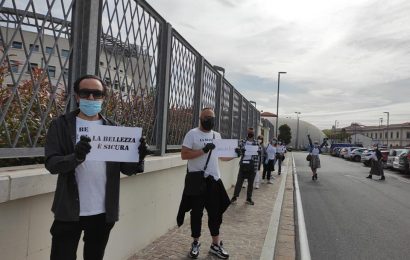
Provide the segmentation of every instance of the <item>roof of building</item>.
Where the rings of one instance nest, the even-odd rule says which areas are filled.
[[[269,112],[262,112],[261,115],[263,117],[277,117],[277,115],[273,113]]]

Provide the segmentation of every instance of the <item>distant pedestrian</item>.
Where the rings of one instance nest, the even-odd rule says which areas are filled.
[[[262,178],[265,179],[266,176],[267,180],[268,185],[269,184],[273,184],[273,180],[274,178],[272,175],[272,171],[275,171],[276,155],[277,150],[276,147],[276,139],[272,139],[270,143],[266,146],[264,153],[265,153],[264,162],[264,169]]]
[[[201,113],[200,118],[200,126],[191,130],[185,135],[181,151],[181,158],[188,161],[187,170],[188,172],[186,177],[184,190],[177,217],[177,222],[178,226],[182,225],[184,220],[185,212],[190,211],[191,233],[193,240],[189,254],[190,258],[198,258],[200,247],[199,239],[201,235],[202,218],[204,207],[208,214],[208,226],[212,237],[212,241],[209,252],[220,258],[225,259],[229,257],[228,252],[224,249],[222,241],[220,238],[220,227],[222,223],[223,214],[228,207],[230,203],[229,197],[222,182],[218,158],[211,151],[216,147],[213,143],[213,139],[221,139],[220,133],[212,130],[215,124],[215,116],[214,111],[210,108],[204,108]],[[220,158],[221,160],[228,161],[234,158]]]
[[[282,166],[282,162],[283,162],[285,158],[286,148],[284,144],[280,141],[279,141],[277,146],[276,149],[277,149],[276,154],[276,158],[278,166],[278,175],[282,174],[281,173]]]
[[[319,142],[317,141],[316,140],[313,144],[309,134],[307,135],[309,142],[309,152],[310,158],[309,165],[312,171],[312,180],[317,180],[317,169],[321,167],[320,162],[319,154],[323,152],[321,150],[326,144],[327,146],[327,140],[325,137],[323,142],[319,147]]]
[[[262,135],[259,135],[257,139],[258,143],[259,144],[261,153],[260,153],[258,165],[258,170],[256,173],[254,183],[254,187],[255,189],[259,189],[260,187],[261,177],[260,173],[261,167],[262,164],[263,166],[263,162],[262,159],[264,155],[262,154],[264,153],[263,148],[263,141],[264,139]]]
[[[372,153],[370,157],[370,162],[371,168],[370,173],[367,177],[367,178],[372,179],[372,175],[374,175],[381,176],[380,180],[385,180],[384,171],[383,169],[382,154],[378,148],[378,146],[376,146]]]
[[[242,185],[245,179],[248,179],[247,196],[246,203],[250,205],[254,205],[254,201],[252,199],[253,188],[253,184],[256,174],[258,170],[259,158],[261,153],[261,149],[258,142],[254,138],[254,128],[248,128],[247,133],[247,140],[242,140],[239,145],[241,150],[245,150],[245,154],[242,155],[240,162],[240,166],[233,196],[230,203],[235,203],[240,193]],[[257,146],[257,154],[251,155],[247,155],[246,148],[252,146]]]

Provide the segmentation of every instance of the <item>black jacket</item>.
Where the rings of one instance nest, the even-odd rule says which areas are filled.
[[[63,115],[52,121],[48,130],[45,147],[45,168],[52,174],[58,174],[57,184],[52,209],[56,220],[65,221],[78,221],[80,209],[78,188],[75,176],[75,169],[80,163],[76,160],[74,152],[74,147],[76,140],[76,117],[79,112],[79,110]],[[137,163],[106,162],[106,175],[107,177],[105,203],[106,211],[106,222],[113,222],[118,220],[119,208],[119,194],[120,172],[129,176],[144,171],[144,161]],[[115,125],[114,123],[102,117],[104,125]]]

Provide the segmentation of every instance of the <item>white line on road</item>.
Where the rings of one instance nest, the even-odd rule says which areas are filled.
[[[298,229],[300,248],[300,254],[301,260],[310,260],[311,258],[309,246],[307,236],[306,227],[305,223],[303,210],[301,197],[299,187],[294,157],[292,152],[293,170],[295,181],[295,187],[296,199],[297,211],[298,225]]]

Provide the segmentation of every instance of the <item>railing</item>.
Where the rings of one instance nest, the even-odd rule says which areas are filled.
[[[226,78],[183,38],[172,26],[144,1],[124,0],[91,0],[87,1],[73,0],[52,1],[26,0],[0,1],[0,158],[31,157],[43,155],[43,147],[48,126],[53,118],[77,107],[72,87],[74,80],[84,74],[97,74],[109,85],[109,93],[106,100],[103,113],[122,125],[142,127],[152,149],[159,154],[164,154],[168,151],[180,148],[185,132],[199,124],[199,115],[201,108],[210,107],[214,109],[217,117],[216,130],[220,131],[223,138],[240,138],[245,136],[247,127],[259,127],[260,114],[250,102],[240,94]]]

